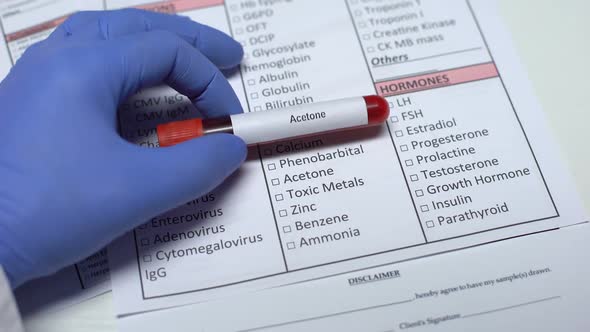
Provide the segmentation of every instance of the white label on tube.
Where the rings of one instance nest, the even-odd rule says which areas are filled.
[[[231,116],[232,125],[234,134],[240,137],[248,144],[253,144],[279,140],[287,138],[359,126],[368,125],[368,118],[366,104],[363,97],[354,97],[340,100],[301,105],[276,110],[272,110],[241,114]]]

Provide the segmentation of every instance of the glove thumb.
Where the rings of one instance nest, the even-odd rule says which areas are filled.
[[[137,188],[137,192],[127,204],[128,211],[134,211],[139,214],[129,219],[140,223],[206,194],[218,186],[240,166],[246,158],[247,150],[245,143],[238,137],[230,134],[214,134],[191,140],[171,147],[155,149],[136,149],[133,169],[124,173],[131,174],[127,179],[130,188]],[[134,227],[139,225],[129,225]]]

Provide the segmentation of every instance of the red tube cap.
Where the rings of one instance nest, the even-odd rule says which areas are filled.
[[[156,129],[160,147],[169,147],[194,138],[199,137],[203,135],[203,128],[202,119],[198,118],[194,119],[173,122],[165,124],[158,125]]]

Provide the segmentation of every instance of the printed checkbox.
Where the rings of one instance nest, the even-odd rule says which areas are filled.
[[[284,198],[283,194],[276,194],[275,196],[275,200],[278,201],[283,201],[284,199]]]
[[[275,163],[271,163],[267,165],[267,167],[269,171],[276,170],[276,165]]]
[[[244,30],[241,28],[236,28],[235,33],[237,34],[235,35],[243,34]]]
[[[249,79],[247,82],[249,86],[255,85],[256,81],[253,79]]]
[[[148,246],[149,244],[149,240],[144,238],[145,239],[141,239],[140,244],[141,242],[141,246]]]
[[[402,137],[404,136],[403,131],[399,130],[395,131],[395,136],[398,137]]]
[[[397,116],[391,116],[390,119],[391,122],[394,123],[395,123],[399,122],[399,120]]]
[[[407,152],[409,150],[408,145],[402,145],[401,144],[400,149],[402,152]]]
[[[370,34],[364,34],[363,36],[363,40],[370,40]]]
[[[283,226],[283,231],[284,233],[288,233],[292,232],[292,230],[291,226]]]
[[[434,228],[435,226],[434,222],[432,221],[426,221],[426,224],[427,228]]]
[[[150,255],[144,255],[143,257],[143,261],[146,262],[151,262],[152,260],[152,256]]]
[[[410,179],[412,182],[416,182],[420,179],[419,178],[417,174],[414,174],[410,175]]]
[[[252,93],[251,94],[251,99],[255,99],[254,100],[259,98],[259,94],[256,92]]]
[[[230,5],[230,10],[233,11],[237,11],[239,9],[238,5],[234,4]]]
[[[254,109],[255,112],[262,111],[262,107],[260,106],[255,106]]]
[[[375,52],[375,48],[373,47],[367,47],[367,51],[368,53],[372,53]]]
[[[405,160],[405,165],[408,167],[410,167],[414,165],[413,162],[413,160],[409,159],[407,160]]]
[[[277,178],[275,178],[271,180],[271,184],[274,186],[276,186],[280,185],[280,180]]]
[[[279,216],[282,217],[286,217],[288,215],[287,210],[286,210],[282,209],[284,210],[279,210]]]
[[[232,17],[234,18],[232,19],[234,23],[239,23],[241,20],[242,19],[238,16],[234,16],[236,17]]]
[[[429,206],[427,205],[421,205],[420,208],[421,211],[424,212],[429,212]]]
[[[421,197],[425,195],[424,194],[423,190],[419,189],[415,191],[415,193],[417,197]]]
[[[288,242],[287,245],[287,249],[292,250],[296,248],[296,246],[294,242]]]

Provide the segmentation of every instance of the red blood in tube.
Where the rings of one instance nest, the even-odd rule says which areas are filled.
[[[389,116],[390,110],[388,102],[382,97],[375,95],[365,96],[363,97],[365,101],[367,109],[368,121],[368,125],[377,125],[381,124],[385,122]]]

